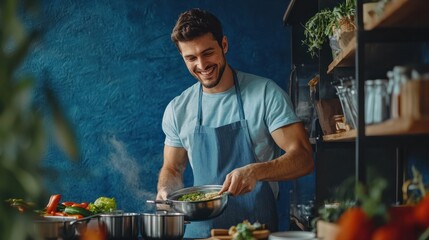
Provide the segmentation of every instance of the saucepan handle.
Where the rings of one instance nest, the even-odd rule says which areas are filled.
[[[97,214],[93,215],[79,219],[75,220],[70,222],[70,225],[73,225],[78,223],[79,224],[84,222],[88,223],[87,222],[90,220],[94,218],[98,218],[102,215],[100,214]]]
[[[156,204],[163,204],[172,205],[172,201],[166,200],[146,200],[147,203]]]

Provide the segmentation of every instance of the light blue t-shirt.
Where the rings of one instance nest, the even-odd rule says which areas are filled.
[[[248,123],[248,127],[254,150],[256,156],[258,161],[266,161],[271,160],[278,156],[280,151],[270,134],[272,132],[280,127],[300,121],[294,111],[288,94],[273,81],[269,79],[250,74],[237,71],[237,77],[241,93],[245,117]],[[196,123],[198,108],[198,95],[201,83],[197,82],[171,101],[166,108],[163,118],[162,124],[162,128],[166,136],[164,143],[169,146],[176,147],[184,147],[188,152],[189,158],[192,156],[192,146],[190,146],[190,139],[193,135]],[[235,122],[240,120],[239,113],[238,104],[235,92],[235,87],[231,87],[230,89],[224,92],[212,94],[203,92],[202,101],[202,125],[212,127],[218,127]],[[194,159],[189,159],[191,165]]]

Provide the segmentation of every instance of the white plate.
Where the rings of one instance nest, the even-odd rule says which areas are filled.
[[[277,232],[270,234],[269,239],[270,240],[311,240],[316,239],[315,233],[306,231],[288,231],[286,232]]]

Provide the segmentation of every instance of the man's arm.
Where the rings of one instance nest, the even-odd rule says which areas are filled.
[[[164,200],[168,197],[166,196],[173,191],[183,188],[183,174],[186,168],[188,162],[187,151],[183,148],[173,147],[165,145],[164,148],[164,162],[159,174],[157,189],[158,191],[156,198],[160,200]]]
[[[308,174],[313,171],[314,165],[311,146],[309,140],[302,123],[295,123],[280,128],[272,132],[272,137],[278,146],[285,151],[285,154],[277,158],[270,161],[250,164],[234,170],[226,176],[221,192],[227,191],[235,195],[240,195],[252,191],[257,181],[281,181],[293,179]]]

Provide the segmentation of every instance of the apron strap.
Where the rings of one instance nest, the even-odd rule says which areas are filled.
[[[244,120],[246,118],[245,117],[242,100],[241,95],[241,93],[238,81],[236,72],[231,68],[233,73],[233,77],[236,94],[237,99],[239,108],[239,112],[240,120]],[[197,122],[197,126],[201,126],[202,124],[202,98],[203,92],[202,85],[200,82],[198,101],[198,105]]]

